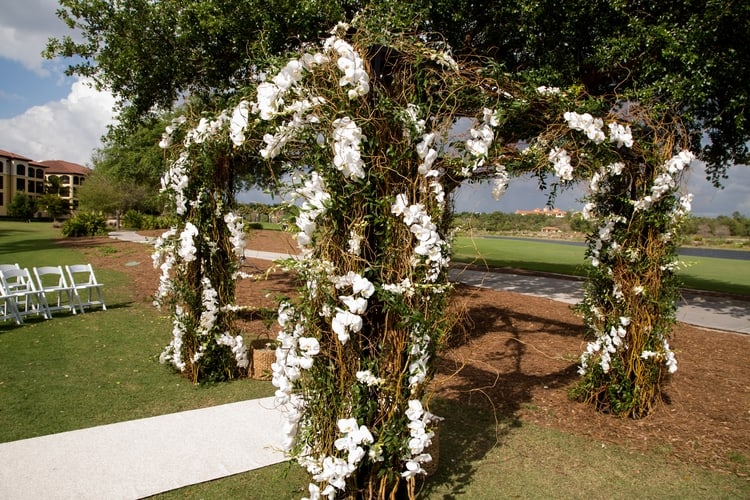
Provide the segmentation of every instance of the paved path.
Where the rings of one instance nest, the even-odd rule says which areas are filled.
[[[451,279],[469,285],[513,292],[551,299],[571,304],[579,302],[582,298],[582,281],[564,277],[560,278],[547,276],[510,274],[501,272],[478,271],[454,267],[450,273]],[[705,328],[750,334],[750,300],[743,300],[705,293],[684,291],[677,305],[677,319],[684,323]]]
[[[456,264],[449,275],[452,280],[470,285],[542,297],[572,304],[582,300],[581,281],[567,277],[556,277],[547,275],[519,274],[463,269]],[[750,334],[750,300],[743,300],[714,294],[684,291],[677,307],[677,319],[684,323],[705,328]],[[286,254],[251,250],[245,250],[245,257],[266,260],[274,260],[290,257]],[[112,232],[110,236],[131,241],[152,242],[154,238],[147,238],[132,232]]]
[[[287,459],[281,450],[283,422],[281,412],[275,409],[273,398],[263,398],[77,430],[0,444],[0,498],[11,500],[131,500],[279,463]]]

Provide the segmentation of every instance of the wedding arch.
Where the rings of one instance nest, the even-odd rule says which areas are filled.
[[[390,498],[403,489],[413,498],[415,480],[432,458],[428,452],[439,418],[429,412],[429,388],[435,354],[450,334],[454,321],[446,312],[452,286],[449,280],[451,194],[462,182],[489,181],[499,197],[513,176],[530,171],[549,176],[561,187],[584,178],[591,188],[584,214],[596,227],[587,239],[591,271],[581,308],[590,340],[581,359],[582,380],[576,395],[603,410],[636,417],[645,415],[658,399],[661,379],[677,365],[667,340],[674,320],[676,234],[691,199],[679,196],[679,175],[691,161],[681,125],[641,103],[626,102],[616,109],[576,90],[526,85],[483,60],[456,60],[440,38],[384,31],[370,18],[337,25],[326,40],[258,70],[258,80],[239,90],[231,105],[215,113],[187,114],[172,122],[161,143],[173,158],[162,187],[171,196],[181,223],[159,239],[154,259],[163,272],[156,302],[170,309],[174,336],[161,357],[195,381],[240,376],[249,363],[246,342],[233,328],[234,287],[244,246],[243,226],[233,212],[234,166],[245,161],[288,174],[299,211],[293,229],[303,256],[286,263],[301,282],[298,299],[280,303],[273,380],[278,404],[285,410],[286,451],[310,473],[309,498]],[[460,120],[471,120],[466,134],[456,132]]]

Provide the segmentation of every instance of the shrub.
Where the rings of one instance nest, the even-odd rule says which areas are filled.
[[[122,226],[132,229],[142,229],[142,227],[144,216],[141,212],[134,210],[129,210],[123,215],[122,220]]]
[[[65,222],[62,227],[62,234],[66,237],[70,237],[93,236],[104,233],[106,225],[106,221],[103,215],[90,212],[82,212]]]

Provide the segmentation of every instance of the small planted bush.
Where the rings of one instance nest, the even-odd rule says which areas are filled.
[[[61,230],[64,237],[73,237],[94,236],[105,233],[106,221],[103,215],[90,212],[82,212],[70,219],[63,224]]]

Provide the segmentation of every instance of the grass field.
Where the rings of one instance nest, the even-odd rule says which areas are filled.
[[[579,246],[516,239],[456,237],[453,247],[453,261],[492,267],[505,267],[571,275],[585,276],[585,247]],[[682,267],[678,274],[685,287],[744,295],[750,295],[750,261],[700,257],[681,257]]]
[[[104,284],[108,310],[88,312],[83,315],[56,315],[52,320],[32,319],[20,327],[8,322],[0,324],[0,442],[266,396],[274,393],[270,382],[246,380],[196,386],[158,363],[158,356],[170,336],[170,323],[142,297],[135,297],[125,275],[111,270],[97,275]],[[560,498],[750,498],[750,485],[746,478],[706,470],[677,461],[674,457],[653,453],[644,454],[516,421],[497,421],[494,414],[448,401],[438,401],[433,408],[447,419],[441,429],[441,469],[423,485],[421,498],[435,499]],[[306,494],[306,476],[297,465],[281,464],[158,495],[160,499],[224,499],[228,498],[271,499],[299,498]],[[63,264],[80,262],[82,257],[75,251],[58,246],[51,240],[59,234],[47,224],[0,223],[0,261],[15,262],[27,267],[52,263]]]

